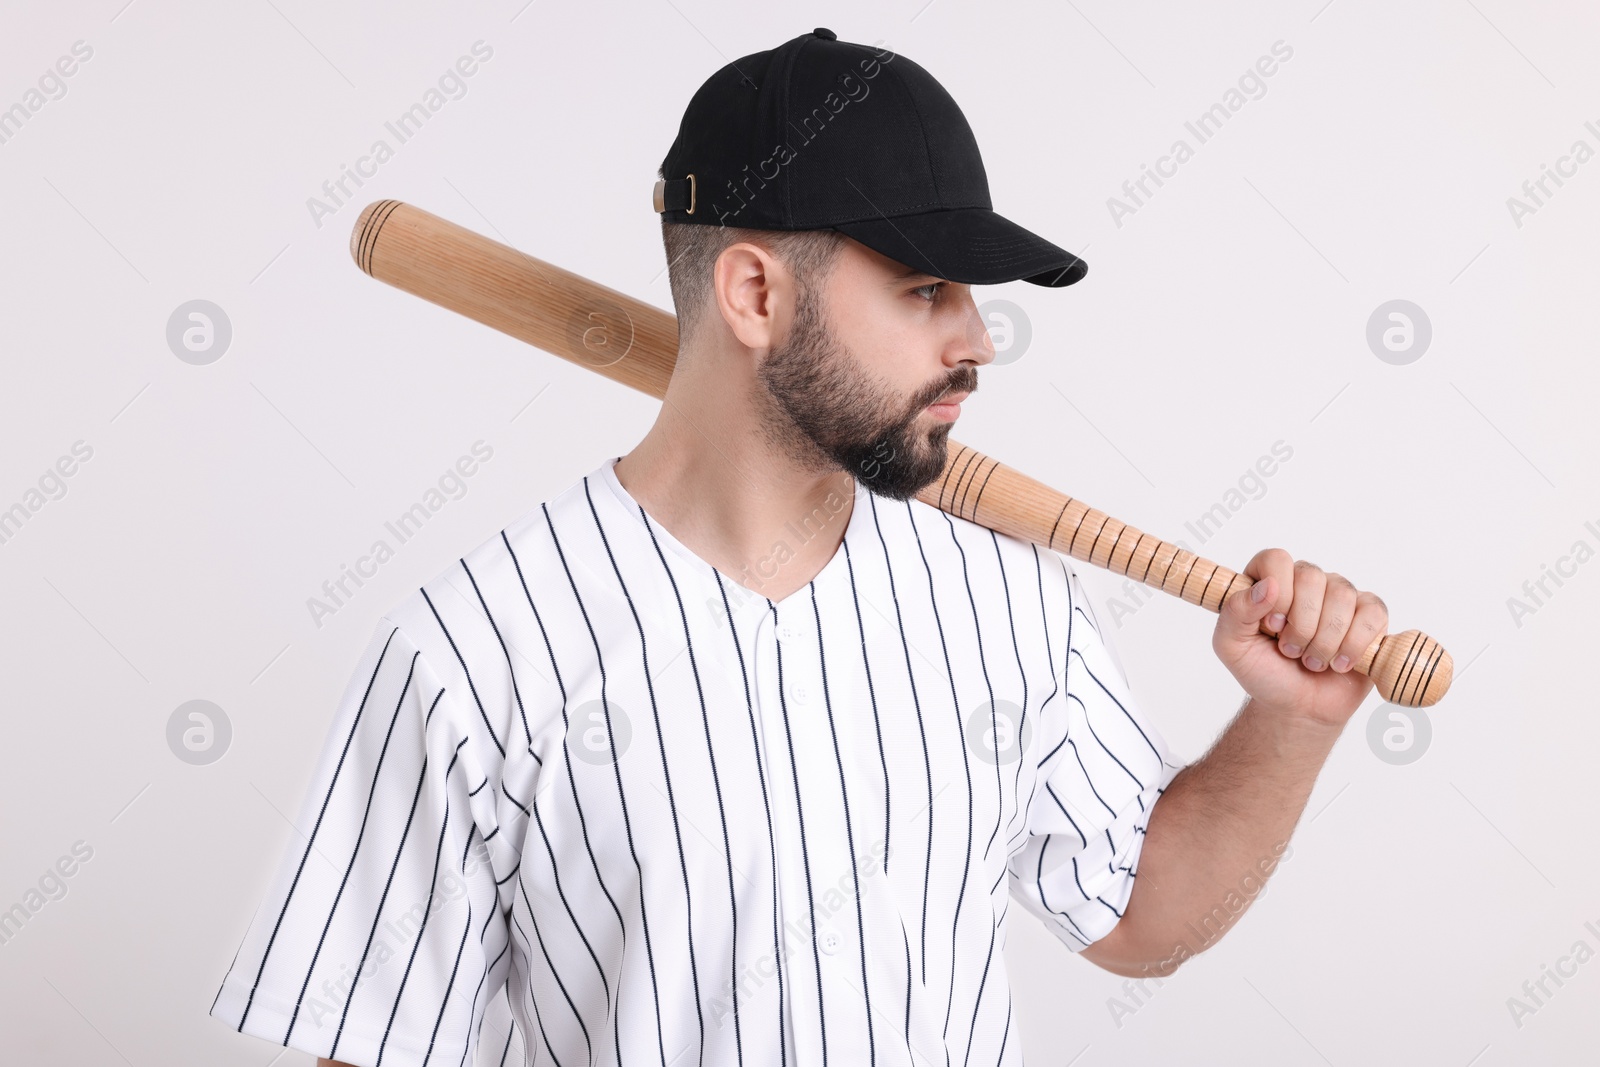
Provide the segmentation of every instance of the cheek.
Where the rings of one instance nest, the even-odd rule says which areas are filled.
[[[927,354],[938,351],[932,340],[931,320],[921,321],[905,307],[897,308],[891,302],[864,309],[861,313],[841,316],[830,324],[843,344],[876,375],[902,389],[921,388],[929,378]]]
[[[911,295],[866,296],[872,289],[866,285],[840,284],[828,293],[824,323],[841,347],[851,354],[859,367],[877,383],[880,390],[886,388],[903,397],[928,387],[930,382],[940,377],[938,323],[930,308]]]

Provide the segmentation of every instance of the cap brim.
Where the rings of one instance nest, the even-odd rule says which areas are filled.
[[[970,284],[996,284],[1018,279],[1053,288],[1070,285],[1086,276],[1087,262],[991,210],[982,208],[965,208],[840,223],[832,227],[885,256],[939,278]]]

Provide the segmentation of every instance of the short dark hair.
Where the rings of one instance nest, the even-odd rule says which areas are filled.
[[[709,308],[713,267],[718,256],[730,245],[743,241],[755,242],[773,253],[794,275],[804,295],[815,291],[814,287],[827,275],[847,237],[834,229],[786,231],[743,228],[728,225],[672,222],[662,217],[661,226],[671,292],[679,326],[680,342],[692,333],[702,312]]]

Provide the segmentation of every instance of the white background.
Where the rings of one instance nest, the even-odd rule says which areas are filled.
[[[1507,605],[1580,540],[1600,550],[1595,296],[1600,160],[1587,161],[1518,225],[1506,202],[1581,139],[1600,150],[1600,15],[1582,5],[1499,0],[996,4],[957,0],[775,6],[696,0],[439,4],[106,2],[9,5],[0,22],[0,109],[16,105],[78,40],[94,53],[1,147],[0,510],[19,503],[80,439],[93,455],[0,546],[2,909],[19,902],[78,840],[94,853],[0,950],[0,1015],[7,1063],[266,1066],[281,1051],[205,1015],[298,810],[333,705],[377,616],[427,578],[645,433],[658,402],[365,277],[345,245],[361,205],[398,197],[659,306],[671,308],[650,188],[690,94],[717,66],[819,26],[911,57],[949,88],[978,134],[997,209],[1089,260],[1088,278],[1062,291],[1015,283],[979,291],[1020,305],[1032,329],[1027,351],[984,372],[954,436],[1082,500],[1234,568],[1277,545],[1382,595],[1395,629],[1421,627],[1454,653],[1457,673],[1424,757],[1400,767],[1380,760],[1365,739],[1376,696],[1357,713],[1321,775],[1283,867],[1239,927],[1138,1004],[1115,977],[1070,954],[1019,907],[1006,951],[1024,1048],[1031,1064],[1565,1064],[1595,1061],[1600,961],[1589,960],[1517,1025],[1507,1000],[1600,928],[1593,667],[1600,562],[1589,560],[1519,620]],[[1184,760],[1199,758],[1243,697],[1210,650],[1213,615],[1158,593],[1131,615],[1113,609],[1122,579],[1079,565],[1137,696]],[[361,590],[318,627],[306,604],[481,438],[494,455]],[[479,39],[494,54],[366,184],[318,226],[307,201],[360,156]],[[194,698],[221,706],[234,732],[223,759],[193,767],[168,750],[167,719]],[[234,334],[222,359],[193,366],[167,346],[168,316],[197,297],[222,307]],[[1421,359],[1395,366],[1367,347],[1367,318],[1392,298],[1424,308],[1434,337]],[[1294,52],[1206,144],[1185,130],[1279,40]],[[1294,455],[1203,544],[1186,529],[1282,439]],[[1119,225],[1107,202],[1182,137],[1196,154]],[[502,1010],[485,1030],[485,1048],[506,1032]]]

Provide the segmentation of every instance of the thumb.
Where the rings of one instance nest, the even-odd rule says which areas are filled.
[[[1261,622],[1272,610],[1275,602],[1276,580],[1270,577],[1263,577],[1248,588],[1235,593],[1224,602],[1217,626],[1217,636],[1224,644],[1243,645],[1259,635]]]

